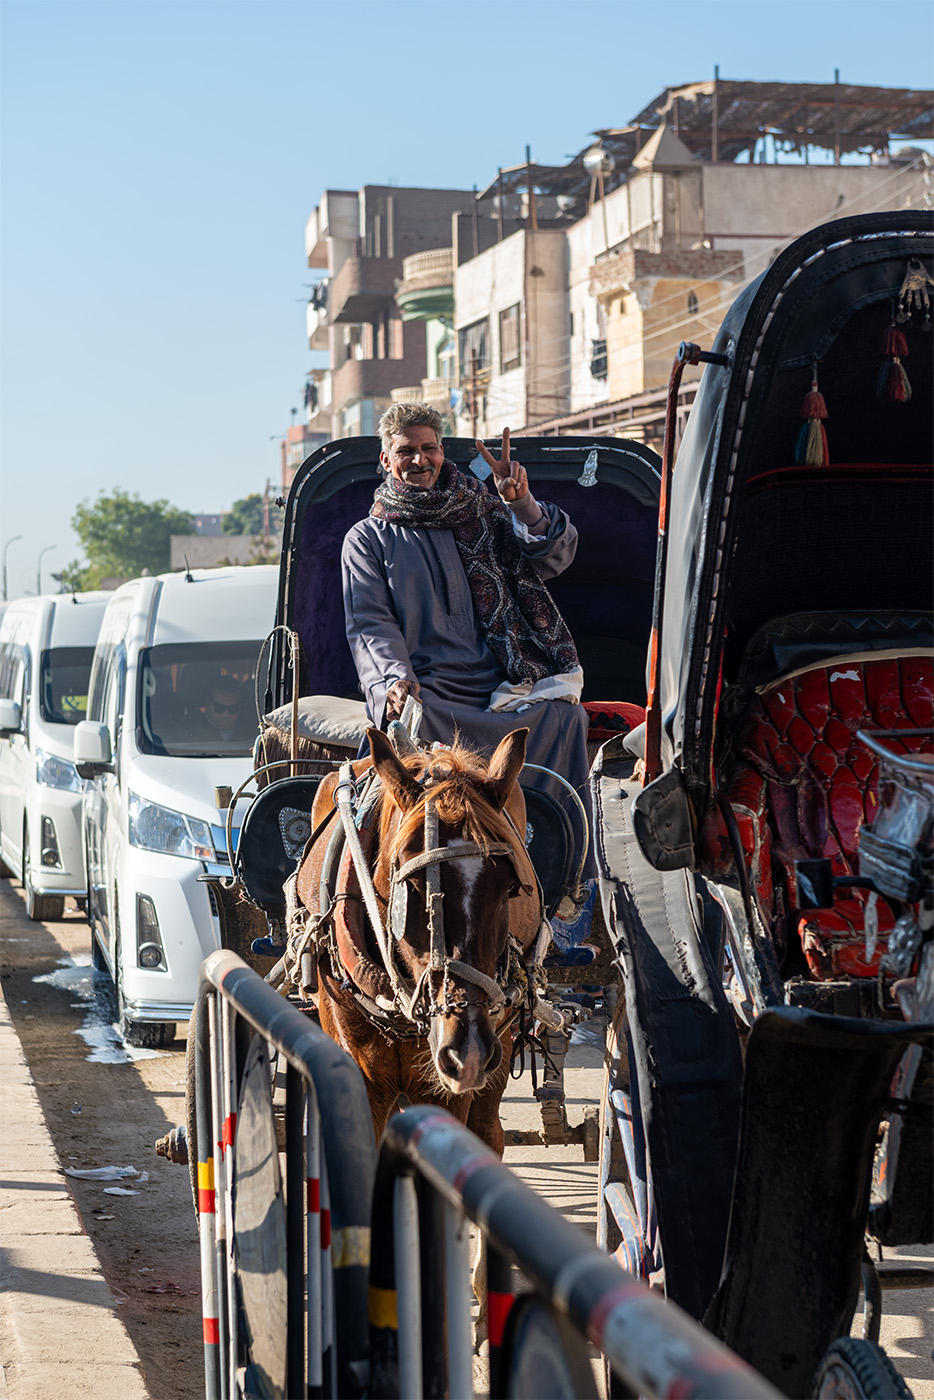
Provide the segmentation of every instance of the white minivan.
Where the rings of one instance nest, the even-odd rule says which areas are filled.
[[[43,595],[11,601],[0,624],[0,859],[6,871],[22,878],[28,917],[36,921],[61,919],[67,895],[83,899],[86,893],[81,833],[81,783],[72,760],[75,726],[85,718],[90,670],[99,629],[110,594],[106,591],[67,595]]]
[[[128,1044],[156,1048],[174,1039],[176,1022],[188,1019],[197,993],[200,962],[220,945],[219,923],[204,876],[230,875],[222,788],[236,789],[252,773],[252,747],[259,729],[254,678],[262,642],[274,624],[279,569],[263,565],[190,571],[135,580],[115,590],[105,615],[92,668],[87,718],[75,731],[75,759],[85,783],[83,824],[89,919],[95,965],[110,972],[114,982],[122,1034]]]

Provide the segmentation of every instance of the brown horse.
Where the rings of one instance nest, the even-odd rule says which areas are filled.
[[[322,1027],[353,1056],[365,1076],[377,1138],[401,1093],[413,1103],[441,1103],[500,1154],[504,1148],[498,1108],[507,1080],[511,1009],[504,987],[515,994],[522,985],[521,963],[514,954],[533,945],[543,920],[536,879],[519,833],[525,833],[525,805],[518,778],[524,762],[527,729],[516,730],[502,741],[488,764],[462,745],[399,757],[383,732],[368,730],[372,758],[352,765],[356,781],[372,766],[379,780],[365,817],[357,819],[361,844],[373,884],[367,891],[336,821],[306,852],[298,872],[298,898],[315,919],[318,956],[318,1007]],[[311,818],[316,829],[340,796],[340,775],[330,774],[319,786]],[[382,927],[374,930],[373,910]]]

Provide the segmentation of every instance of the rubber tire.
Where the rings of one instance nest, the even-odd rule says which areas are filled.
[[[912,1400],[912,1394],[881,1346],[866,1339],[841,1336],[827,1351],[818,1370],[815,1394],[819,1400]]]
[[[41,895],[36,893],[29,878],[30,847],[27,823],[24,822],[23,847],[23,863],[21,880],[25,898],[27,917],[34,922],[53,922],[63,919],[65,896],[50,894]]]
[[[86,871],[86,895],[84,901],[84,911],[90,934],[90,948],[92,968],[96,971],[104,973],[110,976],[110,969],[101,946],[95,934],[95,927],[92,917],[92,904],[89,878]]]
[[[127,1014],[124,1005],[122,967],[122,951],[117,900],[115,895],[113,909],[115,930],[114,951],[116,1001],[119,1033],[126,1044],[133,1048],[156,1050],[165,1048],[173,1043],[175,1036],[175,1023],[149,1022],[131,1019]]]

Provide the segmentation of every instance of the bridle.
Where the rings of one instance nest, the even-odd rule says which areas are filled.
[[[450,1014],[455,1009],[448,999],[447,990],[452,976],[478,987],[486,998],[487,1008],[493,1020],[502,1019],[509,1006],[505,988],[509,975],[509,958],[500,961],[499,980],[490,977],[470,965],[448,955],[444,929],[441,864],[462,858],[503,856],[511,861],[516,878],[520,881],[515,848],[509,843],[494,843],[484,846],[468,840],[449,847],[440,844],[440,825],[436,800],[428,788],[424,800],[424,850],[405,862],[393,864],[390,875],[388,928],[384,923],[378,895],[361,844],[353,804],[356,788],[350,762],[341,767],[335,798],[361,892],[393,995],[391,1006],[383,1008],[400,1014],[408,1021],[424,1026],[429,1017]],[[413,986],[398,967],[394,946],[404,938],[410,878],[424,871],[429,934],[429,960]],[[440,979],[445,1001],[441,1004],[434,1003],[429,994],[433,977]],[[361,809],[370,806],[375,797],[371,788],[361,803]],[[374,773],[369,782],[377,782]]]

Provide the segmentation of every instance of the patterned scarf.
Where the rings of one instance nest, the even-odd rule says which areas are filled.
[[[535,681],[569,670],[579,664],[573,639],[551,596],[522,549],[513,529],[511,511],[475,478],[459,472],[452,462],[445,460],[435,488],[427,491],[388,476],[376,490],[371,517],[416,529],[451,529],[471,591],[472,597],[487,644],[504,669],[510,682]]]

